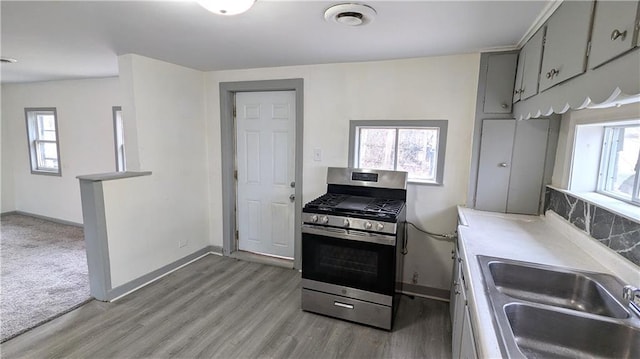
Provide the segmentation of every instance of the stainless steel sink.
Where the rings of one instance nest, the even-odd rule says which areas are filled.
[[[622,299],[623,282],[610,275],[484,256],[478,256],[487,294],[494,316],[494,323],[504,357],[515,358],[574,358],[579,357],[602,358],[640,358],[640,318],[628,310]]]
[[[590,273],[591,277],[579,272],[567,271],[561,269],[551,270],[537,266],[508,263],[501,261],[491,261],[487,264],[496,289],[502,293],[514,298],[576,310],[584,312],[618,318],[627,318],[629,314],[620,303],[615,300],[612,294],[596,281],[613,281],[613,278],[603,278],[604,274]]]
[[[508,304],[503,308],[518,347],[525,356],[537,358],[556,358],[560,357],[583,358],[640,358],[640,329],[620,323],[599,320],[587,317],[549,310],[524,304]]]

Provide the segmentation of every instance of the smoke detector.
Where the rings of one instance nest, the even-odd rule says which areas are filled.
[[[325,21],[327,21],[349,26],[361,26],[372,22],[376,15],[376,11],[368,5],[347,3],[349,4],[341,4],[335,5],[326,10],[324,14]]]

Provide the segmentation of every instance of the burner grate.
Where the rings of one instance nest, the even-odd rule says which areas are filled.
[[[405,202],[400,200],[386,199],[375,199],[363,209],[366,212],[372,212],[377,213],[397,215],[402,209]]]
[[[307,203],[305,207],[314,208],[319,208],[332,209],[349,197],[349,195],[331,193],[327,193],[323,195],[308,203]]]

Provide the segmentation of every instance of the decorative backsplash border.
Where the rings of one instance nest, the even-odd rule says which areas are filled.
[[[640,266],[640,223],[635,222],[615,214],[605,209],[591,203],[584,201],[569,194],[547,187],[545,195],[545,211],[552,210],[564,218],[576,227],[584,231],[592,237],[635,264]]]

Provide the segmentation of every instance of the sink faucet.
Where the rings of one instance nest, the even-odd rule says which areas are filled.
[[[636,314],[640,316],[640,289],[627,284],[623,289],[623,298],[625,301]]]

